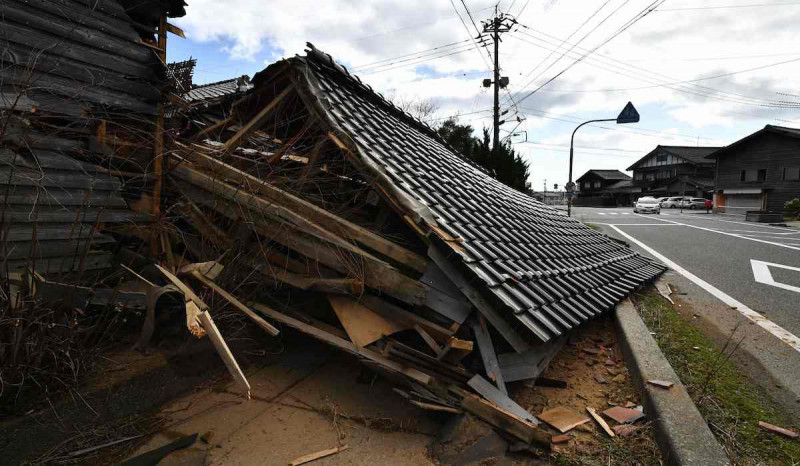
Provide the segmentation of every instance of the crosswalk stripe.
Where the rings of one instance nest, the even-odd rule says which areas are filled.
[[[606,215],[606,213],[600,212],[597,214],[602,215]]]
[[[618,213],[614,212],[612,212],[608,214],[612,215],[618,215]]]

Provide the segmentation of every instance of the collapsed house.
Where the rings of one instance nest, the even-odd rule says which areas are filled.
[[[190,87],[192,62],[168,68],[164,61],[167,31],[181,33],[166,18],[183,14],[182,1],[106,1],[64,0],[76,9],[57,9],[45,1],[7,2],[0,8],[10,32],[4,53],[13,66],[2,68],[5,127],[0,139],[4,167],[3,274],[23,285],[31,274],[40,282],[85,292],[83,306],[100,295],[118,301],[126,297],[148,307],[140,347],[148,345],[163,293],[180,294],[189,330],[197,336],[209,335],[232,374],[247,391],[248,382],[213,321],[210,296],[238,310],[273,337],[283,328],[292,328],[350,354],[401,384],[403,396],[421,408],[452,413],[465,409],[526,442],[543,441],[535,418],[507,397],[506,382],[537,378],[574,328],[611,309],[631,292],[655,279],[664,267],[528,196],[503,185],[443,142],[433,129],[401,111],[310,44],[306,55],[279,61],[252,77]],[[138,283],[138,292],[125,293],[107,278],[122,275]]]

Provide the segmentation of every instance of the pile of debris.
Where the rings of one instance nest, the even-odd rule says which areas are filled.
[[[170,142],[167,169],[175,235],[165,251],[166,275],[186,296],[190,323],[198,319],[208,332],[208,305],[197,296],[204,289],[212,290],[271,334],[277,333],[265,319],[295,329],[353,355],[404,385],[398,392],[419,408],[444,412],[468,411],[528,443],[550,439],[536,427],[539,421],[507,396],[506,382],[538,378],[573,328],[609,309],[631,292],[661,274],[663,267],[577,222],[495,181],[490,175],[446,146],[433,130],[394,107],[310,44],[307,56],[280,61],[257,74],[246,94],[232,93],[224,113],[225,100],[215,93],[213,106],[199,106],[196,101],[174,112],[178,133]],[[223,355],[246,390],[250,388],[231,357]]]
[[[306,56],[282,60],[254,76],[214,84],[213,89],[186,89],[194,62],[165,67],[166,31],[183,34],[165,21],[176,3],[151,1],[124,8],[116,0],[106,0],[97,13],[126,26],[112,43],[120,46],[95,65],[141,70],[144,65],[175,74],[172,85],[154,77],[146,96],[136,96],[142,77],[122,97],[95,91],[91,117],[79,106],[52,107],[43,115],[39,105],[20,106],[18,102],[49,98],[32,85],[16,91],[13,107],[4,96],[9,124],[1,139],[13,151],[0,153],[12,172],[3,181],[14,194],[4,203],[4,242],[23,241],[32,248],[30,256],[5,256],[4,269],[14,269],[18,284],[33,277],[86,306],[97,300],[122,306],[132,302],[148,309],[138,347],[145,351],[163,315],[175,307],[164,295],[178,297],[189,331],[197,337],[209,336],[231,373],[249,396],[249,384],[211,316],[223,305],[236,309],[273,337],[283,328],[291,328],[353,355],[399,384],[397,392],[422,409],[451,413],[467,411],[525,443],[550,444],[550,436],[537,427],[539,420],[507,397],[506,382],[538,378],[573,328],[612,308],[631,292],[655,279],[665,267],[505,185],[445,144],[435,131],[392,105],[310,44]],[[56,32],[92,52],[107,31],[89,37],[56,28]],[[40,72],[67,101],[69,85],[50,75],[73,72],[61,65]],[[44,3],[9,8],[23,19]],[[38,224],[46,214],[56,222],[44,238]],[[40,191],[51,200],[47,210],[32,217],[25,212],[40,212]],[[134,292],[120,287],[121,277],[139,284]],[[51,169],[57,172],[40,177],[18,174]],[[71,54],[77,49],[55,48],[50,53]],[[98,17],[87,11],[82,28]],[[59,211],[57,204],[66,200],[73,207]],[[69,60],[86,61],[93,55],[78,55]],[[76,190],[67,197],[53,188]],[[138,145],[130,137],[147,134]],[[52,131],[44,137],[36,138],[45,127]],[[59,172],[70,169],[83,175],[75,176]],[[101,115],[96,108],[116,108]],[[58,111],[75,108],[71,116]],[[59,131],[71,139],[52,136]]]

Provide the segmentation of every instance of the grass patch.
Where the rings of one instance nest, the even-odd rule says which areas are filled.
[[[592,229],[596,231],[600,231],[601,230],[599,226],[595,224],[591,223],[585,223],[585,225]]]
[[[652,290],[636,296],[636,304],[641,316],[655,337],[662,351],[684,384],[714,434],[723,446],[732,462],[741,465],[770,464],[792,465],[800,464],[800,442],[789,440],[761,430],[756,426],[759,420],[786,427],[791,426],[790,417],[783,414],[777,405],[764,390],[738,371],[730,358],[737,349],[741,337],[740,332],[734,331],[723,348],[719,349],[704,333],[685,319],[662,297]]]

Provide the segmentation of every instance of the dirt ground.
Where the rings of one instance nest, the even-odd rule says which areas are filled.
[[[161,419],[159,432],[127,448],[131,456],[152,450],[186,435],[199,434],[199,439],[192,447],[172,453],[160,465],[215,465],[285,464],[303,455],[343,445],[350,448],[335,455],[313,462],[320,465],[372,465],[376,464],[415,465],[436,464],[427,451],[449,415],[423,411],[411,405],[392,390],[392,384],[366,370],[354,359],[315,341],[294,334],[286,336],[285,348],[278,354],[268,354],[246,372],[254,395],[249,402],[225,373],[189,394],[173,401],[152,415]],[[615,404],[639,403],[616,344],[614,329],[608,317],[593,321],[577,332],[554,360],[544,377],[568,381],[568,388],[533,387],[529,382],[509,383],[510,394],[521,405],[535,414],[555,406],[566,406],[585,415],[587,405],[602,411]],[[647,422],[632,436],[610,440],[595,422],[591,421],[569,432],[571,439],[567,444],[555,445],[551,454],[538,458],[522,453],[509,454],[502,464],[657,464],[660,458]],[[497,464],[496,459],[480,464]]]
[[[638,392],[631,383],[623,356],[617,342],[617,337],[611,316],[607,315],[580,328],[571,335],[568,342],[543,374],[545,378],[567,381],[567,389],[534,386],[527,382],[510,384],[511,395],[520,405],[535,415],[558,406],[566,407],[588,416],[586,408],[591,407],[600,412],[614,406],[641,405],[642,401]],[[552,460],[562,464],[660,464],[660,454],[654,439],[650,422],[646,420],[636,422],[637,430],[632,435],[610,439],[595,421],[581,425],[567,433],[571,438],[569,442],[553,446]],[[545,424],[545,428],[555,435],[561,434]],[[618,424],[614,421],[604,418],[610,427]]]

